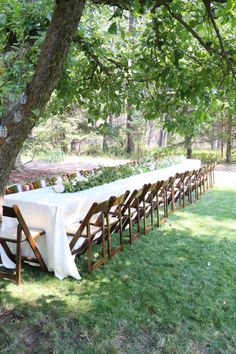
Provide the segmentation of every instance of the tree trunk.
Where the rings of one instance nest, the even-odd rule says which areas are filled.
[[[57,0],[52,18],[43,44],[34,75],[31,82],[27,87],[26,91],[15,105],[15,107],[7,112],[0,120],[0,218],[0,225],[1,227],[3,197],[9,174],[14,164],[16,158],[25,140],[37,121],[41,112],[47,103],[58,81],[63,69],[65,58],[80,20],[84,8],[85,0]]]
[[[109,148],[108,142],[109,140],[108,134],[107,136],[106,132],[103,136],[103,138],[102,149],[104,153],[108,152]]]
[[[153,133],[154,127],[154,123],[153,121],[149,121],[149,129],[147,143],[148,147],[150,147],[152,140]]]
[[[186,155],[187,159],[191,159],[192,157],[192,136],[185,136],[185,141]]]
[[[107,133],[105,132],[103,136],[103,142],[102,146],[103,152],[107,152],[109,149],[109,142],[111,135],[111,133]],[[113,116],[111,112],[110,111],[108,118],[109,130],[109,132],[111,128],[112,130],[113,124]]]
[[[166,144],[167,138],[167,131],[163,129],[160,129],[159,136],[158,146],[160,147],[164,147],[168,144]]]
[[[127,153],[130,154],[134,152],[135,150],[135,145],[133,139],[133,121],[132,114],[129,112],[128,111],[127,118]],[[130,108],[132,107],[128,105],[128,110],[132,109]]]
[[[221,147],[220,145],[221,151],[221,156],[223,159],[224,153],[224,141],[222,137],[221,142]]]
[[[232,137],[233,125],[233,121],[232,117],[229,117],[227,123],[227,134],[226,151],[226,161],[227,163],[231,163],[232,155]]]
[[[13,167],[15,170],[20,169],[20,170],[23,169],[24,166],[23,165],[20,152],[19,153],[16,158],[14,165],[14,167]]]

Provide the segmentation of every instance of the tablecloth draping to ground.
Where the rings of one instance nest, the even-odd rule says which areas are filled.
[[[200,168],[200,160],[185,160],[184,162],[177,165],[130,177],[79,192],[73,193],[64,193],[60,194],[55,192],[52,187],[43,188],[25,192],[8,195],[4,196],[4,205],[12,206],[14,204],[18,205],[24,218],[30,227],[45,229],[46,237],[40,238],[37,243],[41,253],[48,267],[49,271],[54,271],[57,278],[62,279],[67,276],[71,276],[77,279],[81,279],[74,261],[74,257],[71,255],[65,230],[65,227],[82,219],[86,214],[93,202],[100,202],[107,199],[112,195],[117,196],[128,190],[140,189],[146,183],[155,183],[156,181],[166,179],[178,172]],[[0,248],[3,264],[9,268],[13,265],[6,257],[2,248]],[[8,227],[11,221],[4,218],[2,228]],[[27,245],[22,251],[25,256],[31,253]]]

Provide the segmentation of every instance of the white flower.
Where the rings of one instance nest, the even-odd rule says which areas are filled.
[[[53,188],[56,193],[63,193],[65,190],[65,188],[62,182],[57,182],[57,183]]]
[[[88,179],[80,174],[78,174],[77,178],[76,176],[74,180],[77,182],[84,181],[85,181]]]
[[[211,264],[209,263],[211,262],[208,262],[208,266],[209,268]]]

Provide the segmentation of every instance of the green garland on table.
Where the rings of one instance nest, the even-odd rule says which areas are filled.
[[[115,181],[121,179],[158,169],[159,168],[163,168],[183,161],[183,158],[179,157],[170,158],[159,161],[152,162],[148,161],[140,163],[141,162],[132,162],[125,165],[121,165],[113,167],[102,167],[97,169],[93,171],[81,181],[75,177],[71,179],[67,178],[59,185],[53,187],[56,192],[63,193],[72,193],[84,190]]]

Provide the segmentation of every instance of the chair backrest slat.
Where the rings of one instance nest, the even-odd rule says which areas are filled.
[[[3,206],[3,216],[17,219],[20,227],[23,231],[28,240],[29,236],[30,238],[30,232],[28,227],[20,211],[18,206],[16,205],[11,206],[13,207]]]
[[[98,227],[104,227],[104,220],[108,214],[111,208],[114,201],[115,201],[116,197],[112,196],[107,200],[100,203],[95,202],[90,208],[86,215],[80,224],[79,228],[78,229],[72,239],[70,243],[70,249],[73,250],[79,238],[82,234],[82,233],[85,228],[89,229],[90,227],[90,220],[94,214],[95,215],[97,216],[97,219],[93,224]]]
[[[3,215],[4,217],[17,218],[15,211],[12,207],[4,206],[3,207]]]

